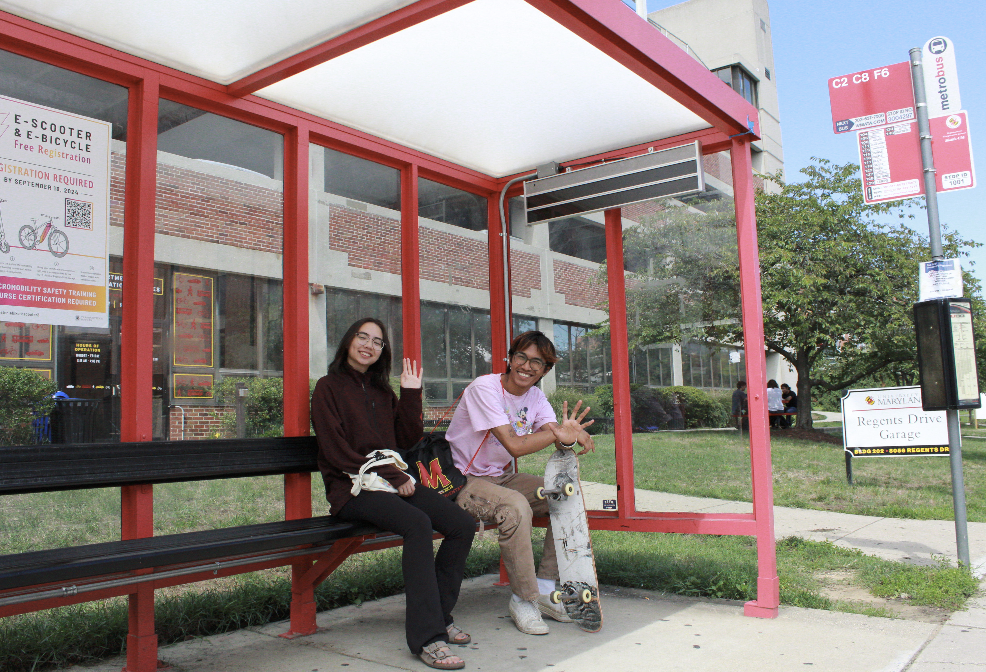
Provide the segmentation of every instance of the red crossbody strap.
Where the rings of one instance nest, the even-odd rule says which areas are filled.
[[[464,472],[468,472],[468,471],[474,461],[489,435],[491,430],[488,429],[484,438],[477,449],[472,458],[467,465]]]
[[[459,401],[464,394],[465,390],[462,391],[453,404],[448,407],[443,415],[428,434],[433,434],[437,429],[444,421],[447,416],[452,409],[456,408]]]

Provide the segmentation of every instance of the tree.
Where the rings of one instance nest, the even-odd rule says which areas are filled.
[[[917,298],[918,261],[931,260],[927,240],[904,223],[914,217],[915,201],[869,204],[863,201],[856,164],[839,165],[817,158],[802,171],[805,181],[783,184],[780,175],[766,176],[781,187],[780,193],[757,192],[756,205],[766,348],[787,360],[798,374],[798,428],[811,428],[812,391],[841,390],[885,371],[902,382],[913,382],[916,360],[912,307]],[[723,205],[702,216],[694,208],[671,208],[625,236],[625,245],[634,249],[628,259],[653,258],[648,269],[637,262],[628,287],[629,326],[634,344],[691,338],[714,346],[743,344],[739,305],[739,277],[734,226]],[[977,245],[947,231],[942,235],[946,258],[958,258]],[[968,274],[964,277],[967,295],[982,307],[978,282]],[[986,339],[978,338],[981,354],[986,354]]]

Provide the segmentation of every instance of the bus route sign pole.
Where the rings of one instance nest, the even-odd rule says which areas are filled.
[[[924,185],[929,227],[930,249],[934,261],[941,261],[944,257],[942,245],[937,196],[936,173],[932,151],[932,141],[922,59],[924,49],[917,47],[909,50],[912,72],[912,80],[920,141]],[[959,564],[971,569],[962,460],[961,439],[958,409],[946,411],[956,536],[957,554]]]

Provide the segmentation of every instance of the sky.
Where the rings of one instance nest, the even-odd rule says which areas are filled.
[[[815,155],[841,164],[859,161],[855,133],[833,134],[827,82],[830,78],[906,61],[911,47],[922,47],[932,37],[945,36],[954,42],[962,107],[968,111],[974,164],[978,158],[977,187],[938,195],[940,221],[966,239],[985,244],[971,253],[972,271],[986,288],[986,2],[982,0],[954,0],[950,2],[931,2],[923,0],[868,0],[858,3],[830,0],[768,0],[783,144],[785,175],[789,181],[799,180],[799,172]],[[927,220],[922,210],[912,226],[928,237]],[[648,0],[648,12],[679,4],[665,0]]]

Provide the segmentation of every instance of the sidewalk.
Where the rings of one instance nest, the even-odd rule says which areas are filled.
[[[777,620],[746,618],[740,602],[689,598],[603,586],[604,628],[599,634],[585,634],[572,625],[549,622],[550,634],[539,638],[518,633],[506,613],[509,589],[493,585],[497,577],[487,576],[465,582],[456,612],[456,623],[472,634],[473,643],[460,649],[468,670],[534,672],[575,672],[669,670],[751,672],[811,669],[815,672],[941,672],[958,669],[986,671],[986,597],[978,597],[942,625],[782,606]],[[344,669],[359,672],[428,669],[408,652],[403,641],[404,598],[395,597],[321,613],[318,617],[319,633],[289,641],[277,636],[288,629],[284,622],[162,647],[159,656],[177,672],[321,672]],[[777,538],[795,535],[858,548],[881,557],[925,564],[932,562],[931,554],[955,558],[954,529],[951,522],[889,519],[777,507],[775,514]],[[750,504],[637,491],[638,509],[674,511],[750,511]],[[979,576],[986,570],[986,523],[969,523],[970,551]],[[613,496],[608,486],[585,483],[587,503]],[[119,672],[125,659],[115,658],[81,668],[95,672]]]

